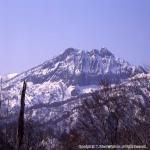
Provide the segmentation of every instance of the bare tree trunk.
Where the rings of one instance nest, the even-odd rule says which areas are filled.
[[[18,122],[17,136],[16,149],[19,150],[23,149],[23,144],[24,130],[24,114],[25,100],[26,87],[26,83],[24,80],[23,87],[21,97],[21,105],[19,117]]]

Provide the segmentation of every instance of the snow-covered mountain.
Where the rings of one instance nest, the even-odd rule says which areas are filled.
[[[31,82],[34,84],[40,84],[47,81],[55,82],[62,81],[66,84],[69,85],[81,85],[79,86],[94,84],[99,84],[99,80],[105,75],[106,76],[111,77],[111,81],[115,83],[120,81],[120,79],[125,79],[129,77],[133,76],[138,73],[141,73],[145,71],[144,68],[131,65],[127,62],[124,60],[117,58],[109,51],[105,48],[103,48],[99,50],[94,49],[88,52],[71,48],[67,48],[64,53],[52,59],[51,59],[36,67],[17,75],[14,79],[9,82],[10,85],[15,84],[21,81],[26,80],[27,82]]]
[[[22,88],[23,81],[27,81],[27,88],[25,104],[25,115],[27,120],[31,120],[35,122],[38,127],[42,127],[42,130],[48,127],[52,127],[55,132],[58,132],[58,129],[62,131],[59,134],[65,129],[71,128],[78,117],[78,113],[76,108],[80,105],[83,99],[87,99],[91,96],[91,92],[96,92],[100,87],[100,81],[105,78],[111,83],[111,87],[114,88],[118,85],[123,85],[132,89],[137,88],[139,92],[137,94],[134,90],[133,94],[129,89],[127,92],[132,99],[140,101],[140,105],[135,107],[135,111],[138,111],[139,107],[144,107],[149,103],[148,99],[150,95],[149,84],[150,86],[150,75],[148,69],[144,67],[131,65],[126,61],[115,57],[108,49],[104,48],[100,50],[94,49],[90,51],[84,51],[72,48],[68,48],[61,54],[56,57],[49,60],[40,65],[26,71],[22,73],[12,76],[13,75],[7,77],[11,77],[3,82],[2,89],[2,107],[1,114],[7,114],[9,111],[8,120],[11,121],[16,120],[20,105],[20,92]]]
[[[22,86],[22,82],[25,80],[28,86],[26,106],[32,106],[35,104],[40,102],[45,103],[50,103],[58,101],[62,101],[73,96],[76,96],[83,93],[87,93],[92,90],[98,88],[100,80],[104,78],[104,76],[108,78],[111,83],[118,83],[128,78],[140,73],[145,73],[146,71],[144,68],[131,65],[126,61],[115,57],[107,48],[103,48],[99,50],[94,49],[90,51],[84,51],[72,48],[68,48],[60,55],[54,58],[47,61],[42,64],[17,75],[9,75],[6,77],[10,80],[6,80],[4,86],[5,91],[10,94],[7,94],[10,100],[10,105],[12,109],[19,105],[19,98],[20,98],[19,94]]]
[[[131,65],[126,61],[115,57],[107,48],[103,48],[99,50],[94,49],[90,51],[84,51],[72,48],[68,48],[63,53],[56,57],[47,61],[42,64],[17,75],[8,75],[8,80],[3,84],[4,89],[3,93],[8,93],[4,95],[4,99],[9,99],[10,109],[15,110],[19,105],[20,95],[20,91],[22,87],[22,82],[26,81],[28,86],[26,100],[26,107],[32,107],[36,104],[51,104],[54,102],[58,102],[66,100],[71,97],[80,95],[84,93],[88,93],[92,90],[94,90],[98,88],[100,80],[107,77],[111,83],[117,83],[121,82],[126,79],[140,73],[146,73],[146,70],[144,68]]]

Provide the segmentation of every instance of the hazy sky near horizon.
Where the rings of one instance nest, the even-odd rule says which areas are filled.
[[[87,50],[90,50],[94,48],[99,49],[104,46],[117,56],[125,59],[133,64],[145,64],[150,65],[150,0],[1,0],[0,3],[0,74],[3,74],[15,72],[20,72],[39,64],[48,59],[63,52],[66,48],[71,47]]]

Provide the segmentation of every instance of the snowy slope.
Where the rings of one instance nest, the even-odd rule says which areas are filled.
[[[42,64],[26,71],[20,74],[13,76],[8,74],[9,79],[3,85],[3,99],[5,100],[2,104],[4,108],[9,107],[10,114],[14,114],[19,110],[20,98],[20,92],[22,88],[22,84],[24,80],[27,82],[26,105],[26,114],[35,120],[42,120],[42,122],[46,122],[51,119],[55,122],[60,122],[60,120],[66,117],[71,114],[75,114],[71,110],[81,102],[76,98],[90,92],[94,91],[99,88],[99,81],[105,77],[108,77],[109,81],[114,84],[121,82],[126,82],[127,78],[131,78],[137,74],[145,73],[144,69],[140,67],[134,66],[125,61],[115,57],[112,53],[105,48],[98,50],[84,51],[71,48],[68,48],[65,52],[58,56],[45,62]]]

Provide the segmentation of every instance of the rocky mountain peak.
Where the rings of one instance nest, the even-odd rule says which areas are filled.
[[[66,57],[67,56],[77,53],[79,50],[74,48],[67,48],[63,53],[62,55]]]
[[[69,54],[79,51],[77,49],[73,48],[67,48],[64,52],[64,53]]]
[[[90,51],[84,51],[73,48],[67,48],[62,54],[42,64],[27,71],[22,73],[14,78],[9,82],[13,84],[17,82],[18,83],[21,81],[25,80],[34,84],[40,84],[49,81],[53,82],[57,82],[62,81],[69,86],[70,85],[87,85],[98,84],[101,79],[104,76],[108,76],[113,83],[116,83],[123,79],[126,79],[135,75],[139,73],[143,73],[143,70],[139,67],[138,67],[131,65],[127,62],[120,59],[118,59],[106,48],[101,48],[100,50],[94,49]]]
[[[104,48],[101,48],[100,52],[100,56],[103,57],[107,56],[110,57],[110,56],[114,57],[114,56],[106,47],[102,47]]]

